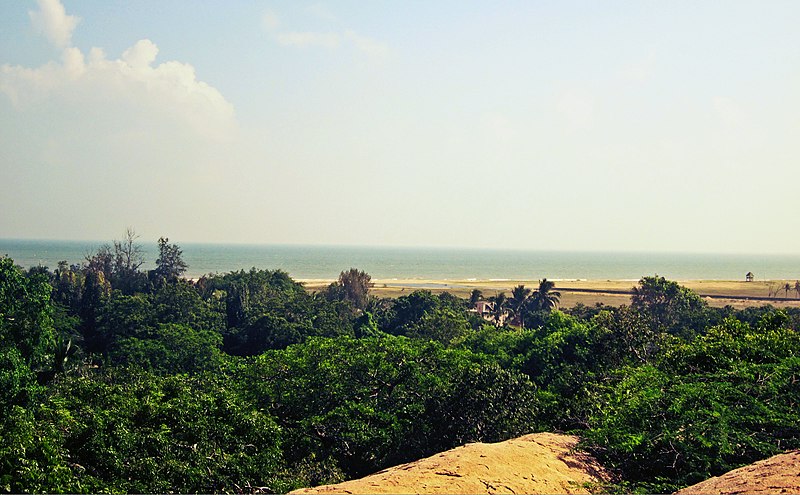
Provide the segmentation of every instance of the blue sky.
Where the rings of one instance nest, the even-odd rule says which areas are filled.
[[[800,207],[800,139],[800,5],[796,2],[361,2],[137,2],[44,0],[0,4],[0,172],[8,179],[0,200],[0,236],[18,238],[111,239],[132,225],[149,240],[164,234],[177,241],[480,247],[531,249],[722,252],[798,252],[800,237],[794,218]]]

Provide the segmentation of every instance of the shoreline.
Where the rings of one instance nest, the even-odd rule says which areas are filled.
[[[741,280],[675,280],[681,285],[693,290],[706,300],[710,306],[723,307],[728,305],[738,308],[761,306],[768,304],[778,307],[800,307],[800,299],[794,288],[796,280],[760,280],[748,282]],[[487,298],[504,291],[509,296],[513,287],[521,284],[534,290],[538,285],[540,280],[522,279],[407,279],[392,278],[388,279],[373,279],[372,294],[381,297],[399,297],[417,290],[429,290],[434,293],[447,292],[466,299],[474,289],[481,290]],[[599,303],[612,306],[630,305],[630,290],[636,285],[639,279],[601,280],[577,279],[552,280],[555,284],[555,290],[561,292],[561,307],[571,307],[579,303],[589,306]],[[336,279],[298,279],[309,291],[316,292],[324,289]],[[787,282],[791,288],[787,294],[782,288]]]

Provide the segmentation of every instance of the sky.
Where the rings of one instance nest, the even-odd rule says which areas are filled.
[[[121,237],[130,225],[147,241],[163,236],[181,242],[500,248],[534,250],[771,253],[800,253],[800,29],[800,2],[790,1],[383,1],[196,1],[41,0],[0,2],[0,238],[107,240]]]

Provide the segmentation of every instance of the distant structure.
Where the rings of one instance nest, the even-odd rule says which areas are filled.
[[[752,282],[754,279],[754,275],[752,272],[748,272],[746,275],[746,282]]]
[[[476,313],[485,319],[489,319],[494,308],[494,304],[491,302],[481,300],[476,302],[474,306],[470,311]]]

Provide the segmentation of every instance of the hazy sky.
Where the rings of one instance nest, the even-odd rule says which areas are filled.
[[[800,252],[800,1],[508,1],[247,1],[0,1],[0,237],[111,240],[133,225],[147,242],[165,234],[175,241],[426,246],[501,247],[524,249],[786,252]]]

